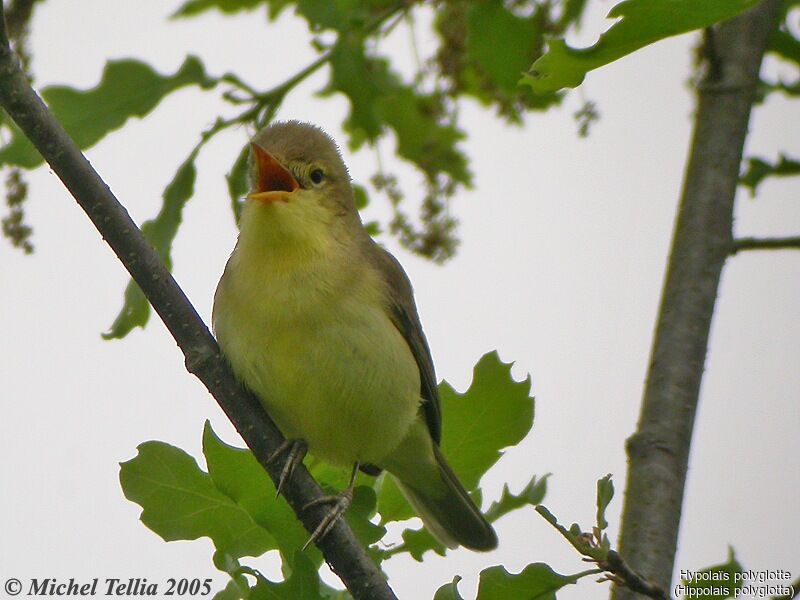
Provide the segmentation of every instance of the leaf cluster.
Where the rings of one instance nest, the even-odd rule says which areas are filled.
[[[547,52],[534,62],[522,81],[539,93],[552,92],[566,87],[573,88],[581,84],[588,72],[617,60],[643,47],[661,39],[710,26],[722,20],[732,17],[757,4],[761,0],[705,0],[701,3],[694,0],[626,0],[614,6],[609,12],[608,19],[619,19],[591,47],[583,49],[572,48],[561,38],[549,40]]]
[[[797,11],[800,6],[800,0],[783,0],[781,7],[781,14],[778,28],[772,33],[767,51],[772,57],[777,59],[789,68],[791,75],[787,76],[785,72],[776,80],[772,80],[762,77],[762,101],[769,93],[779,92],[789,97],[795,97],[800,96],[800,40],[797,36],[796,19]],[[790,23],[794,16],[795,24]]]
[[[800,0],[784,0],[781,7],[781,15],[777,29],[772,33],[767,50],[767,55],[781,64],[781,74],[775,79],[762,74],[759,92],[759,101],[764,102],[770,94],[778,93],[790,98],[800,97],[800,40],[797,36],[797,28],[790,23],[792,18],[796,20],[797,11],[800,7]],[[780,152],[777,160],[772,162],[760,157],[748,157],[744,171],[740,177],[740,184],[749,190],[751,197],[755,197],[757,187],[767,178],[796,176],[800,174],[800,162],[795,158],[787,156],[785,152]],[[794,149],[795,157],[798,150]]]
[[[614,496],[614,487],[610,473],[597,481],[596,504],[597,508],[595,522],[590,532],[575,522],[568,528],[560,523],[555,515],[542,505],[537,505],[535,510],[563,536],[583,558],[584,562],[594,563],[597,567],[572,576],[562,584],[573,583],[584,576],[601,575],[597,582],[609,581],[655,600],[671,600],[671,594],[646,579],[630,567],[622,556],[613,549],[605,529],[609,526],[605,513]],[[683,580],[676,588],[679,597],[688,597],[721,600],[738,597],[743,585],[742,568],[734,556],[733,550],[729,549],[728,562],[691,572],[695,575],[689,580]],[[555,598],[554,595],[535,595],[531,598]],[[709,582],[722,582],[718,585],[709,585]],[[516,596],[497,596],[503,598]]]
[[[320,580],[317,573],[323,558],[314,547],[301,551],[308,536],[249,450],[228,445],[206,424],[203,436],[203,450],[207,471],[203,471],[194,459],[182,450],[156,440],[140,444],[137,456],[121,465],[120,479],[125,496],[142,507],[141,522],[167,541],[210,538],[215,545],[214,566],[230,575],[230,582],[218,595],[219,599],[268,598],[290,598],[297,600],[347,597],[345,592],[332,589]],[[478,503],[481,496],[480,479],[503,454],[503,449],[518,444],[532,427],[534,406],[530,391],[530,380],[514,381],[510,373],[511,364],[501,363],[496,353],[486,354],[475,366],[472,385],[461,394],[444,381],[440,386],[444,421],[442,447],[456,473]],[[407,521],[415,515],[385,473],[376,479],[360,473],[357,478],[353,504],[345,516],[360,541],[369,548],[370,555],[378,564],[405,553],[420,561],[429,550],[443,555],[445,551],[426,530],[413,528]],[[574,578],[558,575],[544,565],[531,565],[519,575],[510,575],[501,566],[485,570],[481,577],[481,600],[499,597],[495,591],[509,585],[528,591],[551,585],[572,583]],[[500,498],[489,507],[486,517],[492,522],[513,511],[538,504],[545,495],[547,477],[533,478],[518,495],[505,488]],[[348,472],[310,459],[308,467],[325,489],[335,492],[347,485]],[[281,560],[283,581],[271,581],[252,567],[242,564],[242,558],[259,556],[276,550]],[[388,546],[379,544],[389,523],[402,523],[402,542]],[[436,597],[458,597],[454,582],[440,589]]]
[[[5,169],[6,201],[7,212],[0,220],[3,236],[11,242],[12,246],[20,249],[26,254],[33,254],[34,247],[31,240],[33,232],[32,227],[26,223],[25,214],[28,187],[23,176],[21,169],[13,167]],[[32,82],[30,66],[31,56],[28,40],[30,25],[34,6],[39,0],[14,0],[8,4],[4,11],[6,30],[9,42],[20,63],[20,68]]]
[[[157,216],[143,225],[147,237],[169,266],[172,243],[180,227],[182,208],[193,196],[194,162],[205,143],[225,131],[254,130],[269,122],[294,88],[317,70],[327,68],[328,82],[318,93],[323,98],[342,94],[351,106],[344,124],[350,148],[377,147],[383,138],[394,137],[397,155],[418,169],[424,190],[416,219],[408,215],[406,195],[395,175],[380,168],[371,180],[373,192],[385,194],[394,212],[387,229],[411,250],[442,263],[454,254],[457,244],[457,223],[449,206],[453,197],[473,180],[461,144],[466,135],[459,121],[459,100],[471,97],[510,123],[520,123],[526,112],[557,106],[564,96],[560,88],[578,86],[587,72],[665,37],[708,26],[752,6],[757,0],[705,0],[701,3],[679,0],[625,0],[612,9],[608,17],[619,19],[591,48],[570,48],[563,39],[568,29],[579,26],[586,0],[539,1],[527,0],[442,0],[432,3],[433,15],[431,31],[437,45],[429,57],[417,56],[415,71],[406,79],[394,68],[392,58],[381,53],[382,42],[398,27],[407,27],[415,37],[429,5],[405,0],[186,0],[172,17],[180,20],[215,11],[224,16],[263,9],[269,21],[291,9],[307,23],[317,58],[285,81],[265,89],[231,72],[216,76],[208,74],[199,59],[190,55],[174,74],[163,75],[136,59],[108,62],[98,85],[85,91],[67,86],[46,86],[40,93],[81,149],[87,149],[134,117],[143,118],[171,93],[186,86],[221,91],[221,97],[240,111],[231,118],[218,117],[198,140],[163,193],[163,207]],[[12,122],[0,119],[7,141],[0,149],[0,167],[34,169],[42,160]],[[149,308],[133,281],[126,288],[124,305],[105,337],[118,338],[148,322]],[[771,39],[769,52],[797,71],[800,45],[788,21],[799,0],[785,0],[781,24]],[[3,220],[5,235],[26,251],[32,250],[30,226],[24,222],[23,195],[8,193],[9,214]],[[246,189],[246,144],[225,174],[235,218]],[[742,183],[752,188],[767,174],[790,175],[791,158],[772,167],[762,159],[753,159]],[[794,96],[799,92],[797,78],[762,82],[762,96],[775,91]],[[599,113],[589,100],[576,116],[582,136]],[[18,50],[23,58],[27,20],[20,18]],[[370,189],[359,185],[357,193],[361,207],[369,202]],[[9,189],[25,191],[24,183],[18,170]],[[27,8],[19,13],[29,16],[33,2],[17,2]],[[379,224],[367,224],[372,234],[381,232]]]
[[[733,17],[758,4],[759,0],[652,0],[624,0],[609,10],[608,19],[618,19],[592,46],[585,48],[574,48],[568,45],[561,30],[551,31],[546,50],[535,60],[519,82],[539,94],[551,94],[565,88],[575,88],[583,82],[588,72],[615,61],[659,40],[698,29],[707,29],[720,22]],[[791,76],[785,72],[776,80],[762,78],[760,85],[760,100],[777,91],[791,98],[800,95],[800,42],[790,21],[800,5],[799,0],[784,0],[781,6],[781,15],[778,26],[771,36],[767,53],[787,67]],[[774,164],[756,156],[748,159],[747,168],[740,181],[754,196],[756,187],[765,177],[797,175],[798,161],[781,154]],[[576,113],[580,135],[585,135],[589,126],[598,116],[593,102],[586,102],[583,108]],[[714,57],[705,55],[702,46],[698,56],[698,72],[707,75],[714,67]],[[563,12],[577,24],[584,7],[582,3],[576,6],[574,16],[569,1]]]
[[[206,143],[223,132],[254,131],[269,122],[295,87],[320,69],[327,68],[328,82],[318,93],[323,98],[340,95],[348,99],[351,108],[344,124],[350,148],[377,147],[384,138],[393,137],[398,157],[414,166],[422,177],[418,218],[412,218],[405,206],[408,202],[394,175],[383,171],[380,161],[372,192],[386,193],[394,214],[387,229],[411,250],[441,263],[453,255],[457,246],[456,223],[449,206],[457,191],[472,184],[468,161],[460,145],[466,135],[459,123],[458,101],[469,96],[516,124],[527,110],[544,109],[561,101],[558,93],[539,96],[516,84],[520,74],[541,51],[545,32],[561,31],[579,18],[584,2],[571,0],[558,12],[549,3],[451,0],[435,2],[432,32],[439,46],[430,57],[417,57],[416,70],[409,79],[400,74],[380,48],[383,41],[398,27],[407,27],[414,36],[427,5],[403,0],[187,0],[172,16],[177,19],[191,18],[213,10],[224,16],[247,11],[265,10],[268,21],[291,9],[307,23],[316,58],[287,80],[267,88],[262,82],[247,83],[235,72],[211,76],[198,58],[190,55],[176,72],[164,75],[137,59],[108,61],[97,85],[87,90],[65,86],[44,86],[40,94],[77,145],[85,151],[133,118],[145,118],[166,96],[189,85],[206,92],[216,91],[239,112],[229,118],[217,117],[191,150],[164,191],[162,210],[142,227],[148,239],[169,266],[172,243],[180,227],[182,208],[193,196],[194,161]],[[0,167],[34,170],[43,163],[39,155],[10,119],[0,119],[5,141],[0,148]],[[125,291],[125,304],[105,337],[118,338],[147,323],[150,309],[133,281]],[[231,164],[226,176],[234,215],[238,218],[241,199],[246,191],[246,140],[242,140],[243,149]],[[22,204],[16,200],[5,230],[20,245],[29,244],[30,229],[23,223]],[[357,189],[361,206],[369,202],[369,189],[361,186]],[[379,233],[378,223],[370,223],[370,232]]]

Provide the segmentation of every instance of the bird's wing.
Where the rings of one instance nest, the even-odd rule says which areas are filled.
[[[389,288],[390,306],[390,317],[396,327],[404,337],[418,365],[420,375],[422,407],[427,425],[433,439],[438,445],[441,437],[441,413],[435,374],[432,358],[419,318],[413,296],[412,286],[400,263],[387,251],[375,244],[378,253],[373,255],[378,257],[380,270]]]

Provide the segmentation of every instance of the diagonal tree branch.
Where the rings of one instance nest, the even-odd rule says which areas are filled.
[[[254,396],[244,391],[234,378],[208,329],[153,249],[147,243],[127,212],[66,133],[31,87],[9,45],[4,22],[3,5],[0,1],[0,104],[31,141],[71,193],[141,288],[185,355],[187,369],[201,380],[215,398],[274,482],[278,481],[281,465],[267,464],[267,458],[285,440]],[[397,600],[382,573],[369,558],[343,519],[317,544],[326,560],[357,600]],[[326,512],[324,507],[303,511],[302,507],[323,496],[322,491],[304,468],[299,467],[286,485],[283,494],[307,530],[313,532]]]
[[[694,135],[673,240],[637,432],[626,441],[629,465],[619,551],[630,563],[630,567],[663,589],[670,589],[692,435],[709,334],[722,268],[732,246],[732,230],[734,199],[751,109],[756,96],[760,66],[770,33],[776,28],[780,0],[766,0],[753,9],[708,30],[703,50],[707,74],[699,89]],[[631,600],[638,596],[632,591],[615,585],[613,600]]]

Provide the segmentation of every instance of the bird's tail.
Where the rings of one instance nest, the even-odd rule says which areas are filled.
[[[439,542],[448,547],[454,548],[460,545],[476,551],[488,551],[494,549],[497,545],[496,533],[472,501],[441,453],[437,445],[432,443],[438,477],[433,478],[438,481],[431,485],[429,477],[427,484],[414,486],[417,478],[395,478],[401,491],[420,517],[428,530]]]

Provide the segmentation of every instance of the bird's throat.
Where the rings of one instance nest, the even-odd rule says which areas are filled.
[[[249,200],[244,207],[240,222],[240,232],[236,250],[256,262],[273,262],[288,268],[294,263],[300,264],[335,252],[337,242],[330,227],[325,219],[326,215],[312,207],[299,203],[265,203]]]

